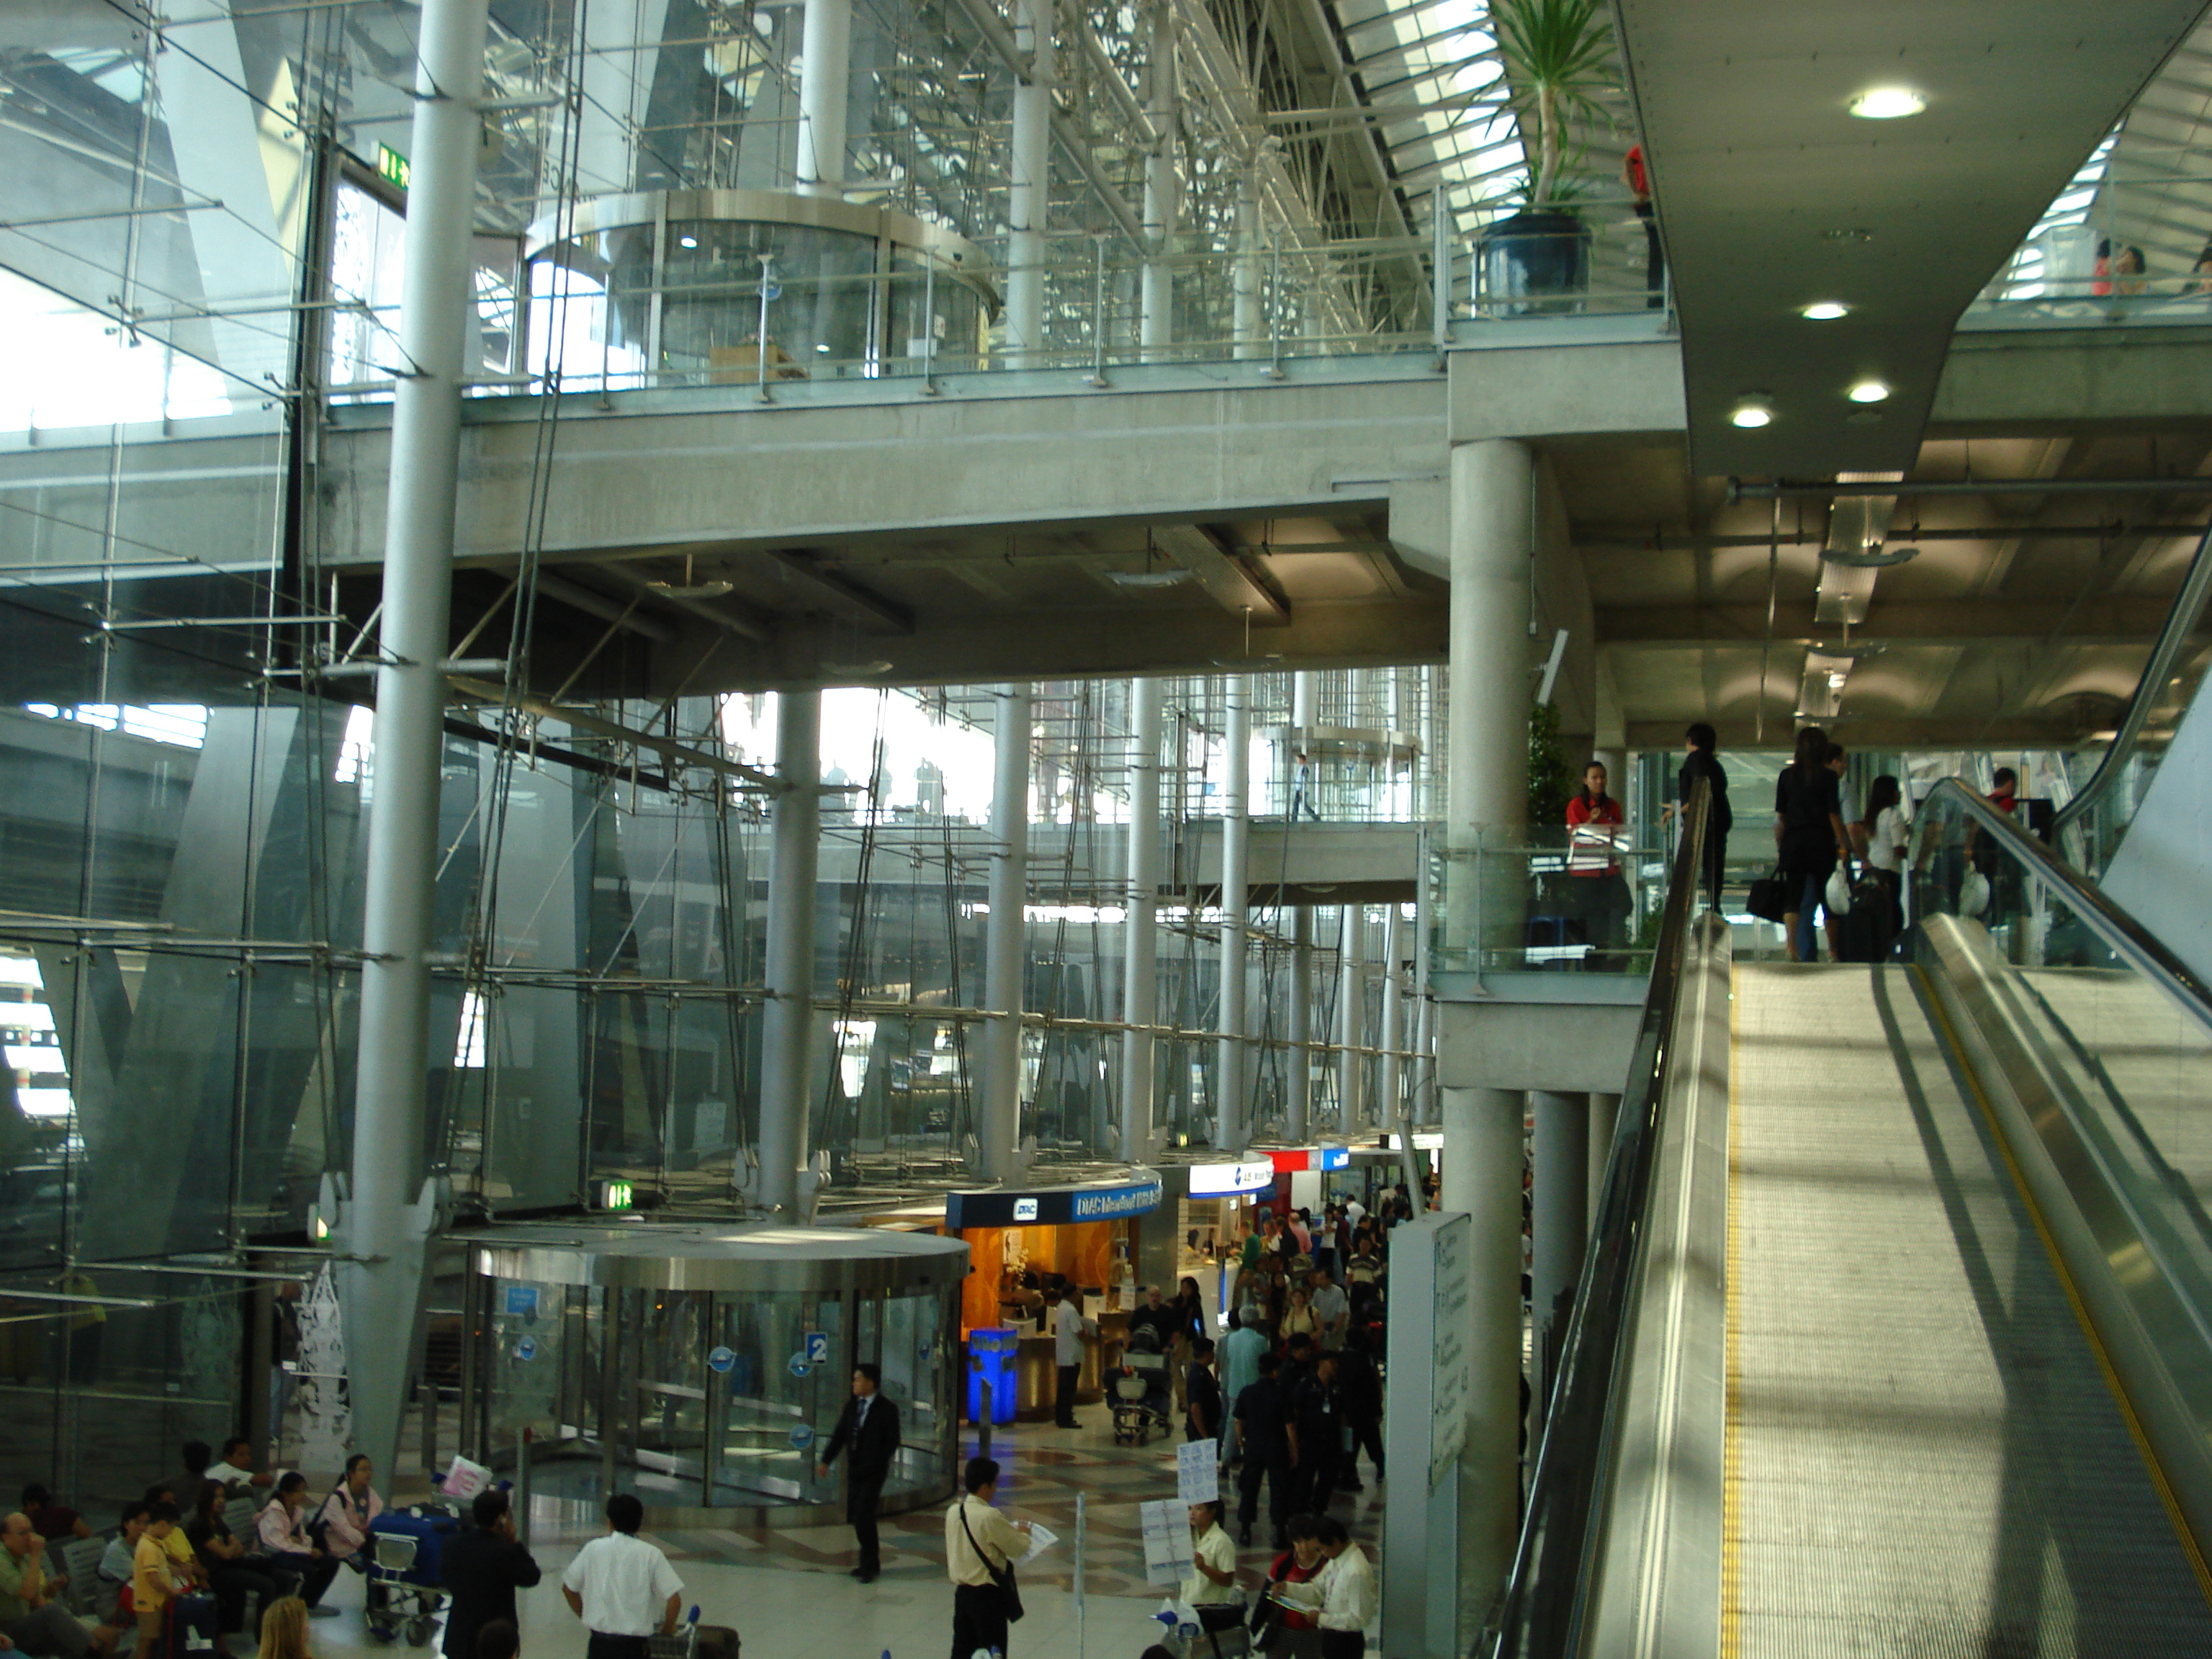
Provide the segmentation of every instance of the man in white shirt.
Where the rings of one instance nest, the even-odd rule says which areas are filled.
[[[1326,1562],[1314,1583],[1322,1593],[1319,1621],[1322,1659],[1360,1659],[1365,1651],[1364,1631],[1376,1614],[1376,1584],[1370,1563],[1339,1521],[1327,1516],[1319,1519],[1319,1541]]]
[[[1078,1377],[1085,1356],[1084,1337],[1096,1333],[1096,1323],[1085,1318],[1057,1285],[1045,1293],[1055,1346],[1056,1375],[1054,1424],[1060,1428],[1073,1428],[1080,1426],[1073,1414]]]
[[[1335,1285],[1328,1271],[1320,1270],[1311,1275],[1310,1309],[1320,1323],[1320,1343],[1324,1351],[1337,1351],[1343,1346],[1350,1306],[1345,1292]]]
[[[205,1468],[204,1478],[223,1483],[234,1497],[245,1494],[246,1487],[270,1487],[273,1478],[269,1472],[253,1470],[252,1442],[243,1437],[234,1437],[222,1443],[222,1460]]]
[[[1000,1466],[993,1459],[978,1457],[969,1460],[964,1470],[964,1495],[946,1513],[945,1538],[948,1576],[955,1587],[952,1653],[964,1659],[979,1650],[1005,1654],[1007,1650],[1009,1622],[1001,1579],[1015,1561],[1028,1552],[1027,1522],[1012,1522],[992,1505]]]
[[[646,1659],[649,1635],[673,1633],[678,1618],[683,1585],[665,1555],[636,1535],[643,1520],[642,1504],[634,1494],[616,1493],[606,1503],[610,1534],[586,1543],[562,1575],[562,1593],[571,1608],[590,1632],[586,1659]]]
[[[1361,1221],[1366,1218],[1368,1212],[1357,1198],[1346,1200],[1343,1208],[1348,1221],[1352,1228],[1356,1230]]]

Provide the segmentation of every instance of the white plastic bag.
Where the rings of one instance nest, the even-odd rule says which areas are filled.
[[[1827,914],[1832,917],[1839,917],[1848,914],[1851,906],[1851,896],[1849,881],[1844,870],[1839,866],[1828,878],[1824,889],[1824,899]]]
[[[1975,917],[1981,915],[1988,907],[1990,896],[1990,888],[1988,878],[1979,871],[1970,871],[1962,882],[1959,902],[1959,912],[1962,916]]]

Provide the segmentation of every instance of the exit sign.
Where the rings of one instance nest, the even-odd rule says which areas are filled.
[[[630,1181],[617,1179],[605,1182],[602,1185],[601,1207],[611,1210],[625,1210],[633,1206],[635,1200],[634,1184]]]
[[[387,145],[379,143],[376,171],[380,177],[400,190],[406,190],[410,186],[410,166],[407,157]]]

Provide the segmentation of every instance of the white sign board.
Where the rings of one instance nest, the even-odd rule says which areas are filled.
[[[1177,1449],[1177,1488],[1179,1499],[1186,1504],[1216,1502],[1220,1499],[1219,1445],[1214,1439],[1183,1443]]]
[[[1186,1504],[1179,1500],[1158,1500],[1139,1504],[1147,1582],[1153,1584],[1179,1583],[1190,1570],[1195,1555]]]
[[[1471,1267],[1472,1226],[1439,1228],[1434,1236],[1435,1255],[1432,1286],[1433,1375],[1429,1415],[1429,1478],[1431,1487],[1441,1485],[1464,1446],[1470,1402]]]

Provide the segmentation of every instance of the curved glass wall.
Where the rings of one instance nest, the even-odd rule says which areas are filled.
[[[534,230],[527,255],[531,372],[569,385],[620,386],[750,383],[878,376],[980,366],[996,300],[981,251],[941,228],[882,209],[763,191],[684,191],[599,198]]]
[[[527,1454],[532,1492],[596,1507],[611,1491],[632,1490],[665,1522],[690,1510],[808,1509],[842,1503],[843,1469],[817,1480],[814,1467],[847,1400],[855,1364],[878,1364],[884,1396],[899,1407],[903,1443],[884,1492],[886,1513],[935,1501],[952,1490],[958,1407],[955,1375],[958,1287],[967,1268],[966,1246],[931,1234],[757,1226],[721,1228],[515,1229],[482,1237],[472,1251],[469,1322],[475,1347],[464,1413],[494,1468],[513,1471]]]

